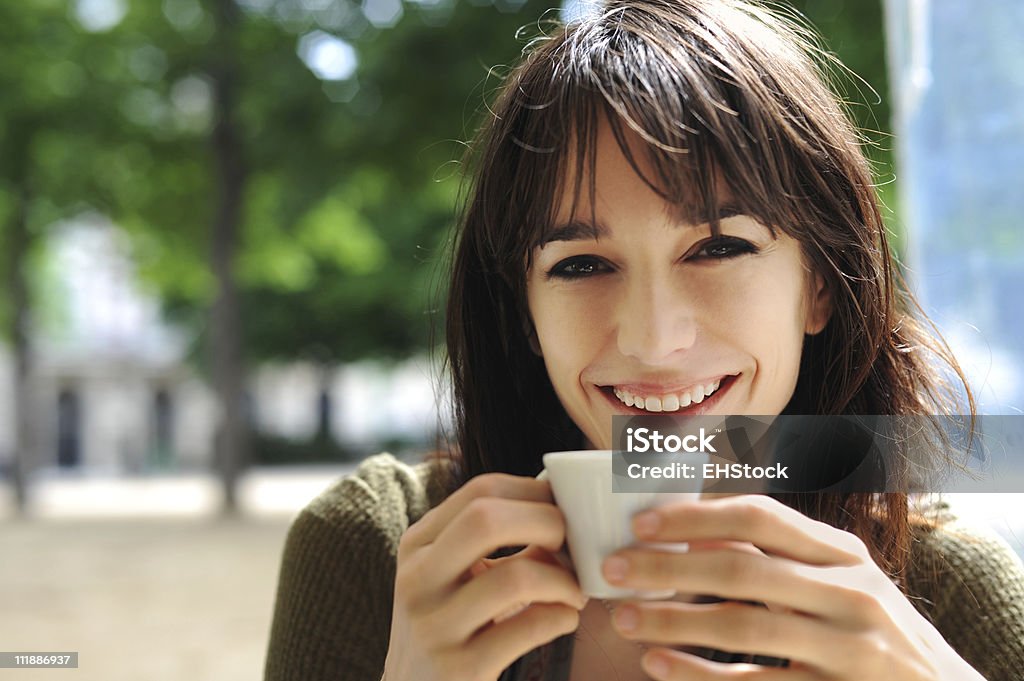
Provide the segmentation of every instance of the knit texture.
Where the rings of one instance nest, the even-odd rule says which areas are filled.
[[[409,466],[384,453],[366,460],[353,475],[334,484],[302,511],[292,525],[285,544],[265,671],[265,681],[379,681],[387,652],[398,542],[404,531],[444,497],[445,491],[431,465]],[[930,619],[952,647],[989,681],[1020,681],[1024,676],[1024,568],[1009,546],[995,535],[984,533],[953,520],[938,528],[917,532],[907,576],[908,590],[917,609]]]
[[[912,562],[908,570],[908,592],[917,596],[912,602],[928,617],[950,645],[988,681],[1019,681],[1024,678],[1024,570],[1019,559],[1006,542],[993,533],[963,523],[954,519],[937,529],[919,532],[911,554]]]

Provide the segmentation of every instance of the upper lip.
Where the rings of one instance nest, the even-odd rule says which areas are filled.
[[[684,381],[678,380],[632,380],[625,382],[616,382],[603,384],[599,387],[612,388],[628,391],[634,394],[653,395],[671,394],[687,391],[698,386],[705,386],[735,375],[726,373],[714,375],[704,378]]]

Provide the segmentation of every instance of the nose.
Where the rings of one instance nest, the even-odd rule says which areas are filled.
[[[654,365],[663,362],[679,351],[693,347],[697,334],[697,323],[693,301],[666,277],[650,277],[643,281],[631,282],[619,304],[617,338],[619,351],[624,355],[633,357],[646,364]]]

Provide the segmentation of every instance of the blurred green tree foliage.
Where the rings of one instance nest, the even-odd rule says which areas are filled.
[[[885,58],[885,41],[882,3],[875,0],[788,0],[788,4],[806,18],[822,37],[826,48],[836,54],[847,70],[838,70],[834,84],[839,92],[848,100],[850,110],[859,126],[865,131],[876,146],[870,149],[871,158],[881,164],[881,169],[891,165],[890,118],[888,75]]]
[[[355,6],[345,3],[281,2],[250,3],[237,24],[237,122],[246,173],[241,236],[234,270],[241,290],[244,350],[250,360],[310,358],[326,363],[373,356],[390,357],[408,355],[426,346],[433,264],[451,217],[463,140],[483,101],[480,90],[489,65],[511,60],[521,47],[512,37],[519,26],[530,21],[531,11],[509,12],[469,3],[406,4],[403,18],[392,28],[375,28]],[[204,10],[181,19],[187,0],[169,0],[161,4],[136,4],[108,40],[125,45],[127,57],[155,67],[124,97],[125,133],[122,144],[108,153],[131,171],[112,179],[109,189],[117,198],[116,218],[134,233],[143,275],[157,287],[174,315],[202,331],[214,288],[207,257],[211,202],[208,138],[210,121],[209,18]],[[297,54],[300,43],[335,35],[354,47],[360,65],[350,79],[320,80]]]
[[[873,165],[878,194],[888,211],[885,215],[894,239],[893,247],[899,254],[905,249],[905,236],[898,222],[897,194],[895,189],[894,144],[891,138],[891,107],[886,55],[883,3],[879,0],[787,0],[787,4],[805,17],[822,37],[826,48],[838,57],[846,69],[831,69],[836,74],[832,81],[835,89],[846,99],[851,116],[866,135],[867,143],[864,149]]]

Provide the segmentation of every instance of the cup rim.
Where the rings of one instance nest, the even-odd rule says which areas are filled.
[[[615,450],[569,450],[567,451],[557,451],[544,453],[542,458],[546,466],[549,459],[553,461],[564,460],[583,460],[587,461],[591,460],[610,461]]]

